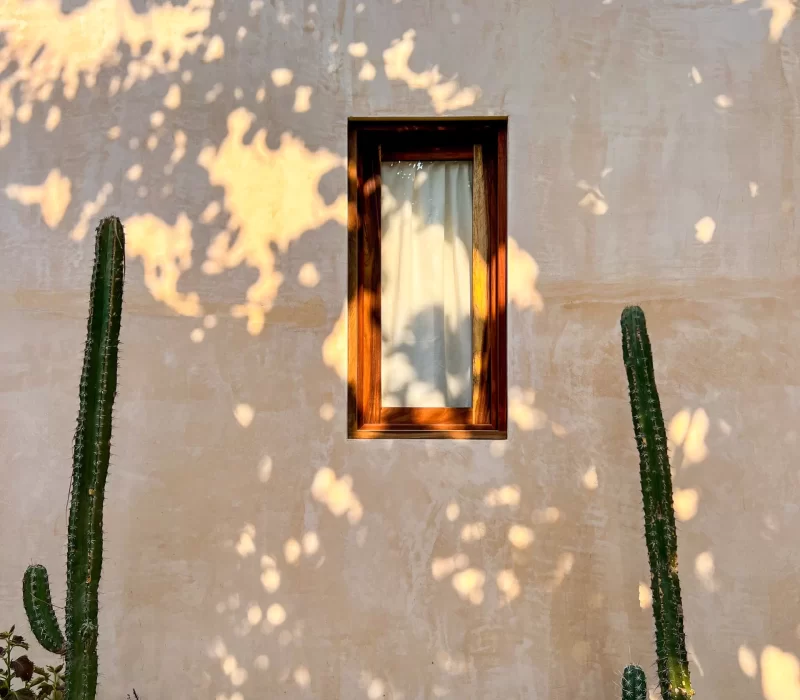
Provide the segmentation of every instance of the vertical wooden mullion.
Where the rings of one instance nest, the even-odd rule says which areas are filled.
[[[472,378],[473,382],[472,405],[472,424],[485,424],[489,422],[488,385],[489,369],[487,363],[487,332],[490,298],[489,259],[489,234],[487,210],[487,193],[482,144],[476,144],[473,149],[472,207],[473,213],[472,288]]]

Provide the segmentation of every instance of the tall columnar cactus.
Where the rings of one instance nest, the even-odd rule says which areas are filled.
[[[102,564],[103,534],[103,506],[109,463],[113,405],[117,381],[117,362],[125,266],[125,239],[121,222],[113,217],[102,220],[97,229],[87,334],[79,395],[80,405],[75,435],[68,530],[65,634],[61,633],[51,601],[46,569],[39,565],[28,567],[23,580],[23,597],[30,626],[40,644],[51,652],[66,654],[66,700],[94,700],[97,686],[98,588]]]
[[[652,356],[643,311],[638,307],[628,307],[623,311],[621,319],[624,361],[628,378],[630,402],[637,445],[640,457],[640,474],[644,511],[645,532],[651,573],[652,604],[656,630],[656,646],[659,680],[663,700],[671,700],[688,697],[694,694],[691,686],[685,642],[684,625],[678,570],[677,537],[672,496],[672,482],[667,450],[666,434],[655,381]]]
[[[633,665],[629,665],[624,668],[621,685],[622,691],[622,700],[647,700],[647,686],[645,673],[639,666]]]

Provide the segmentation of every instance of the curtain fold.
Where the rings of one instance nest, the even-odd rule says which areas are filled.
[[[382,354],[381,363],[382,405],[388,407],[469,407],[472,402],[472,163],[467,161],[390,161],[381,164],[381,322]]]

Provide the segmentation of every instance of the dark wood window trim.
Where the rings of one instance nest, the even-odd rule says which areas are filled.
[[[506,357],[507,121],[503,119],[393,120],[349,120],[348,129],[348,436],[352,438],[418,438],[505,439],[507,434],[507,398]],[[380,298],[381,185],[380,160],[473,160],[473,263],[472,286],[473,322],[473,399],[471,408],[381,408],[381,333]]]

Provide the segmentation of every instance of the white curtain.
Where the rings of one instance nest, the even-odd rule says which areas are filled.
[[[391,161],[381,163],[382,190],[381,195],[381,260],[382,406],[387,407],[470,407],[472,402],[472,325],[471,321],[472,233],[472,163],[467,161]]]

